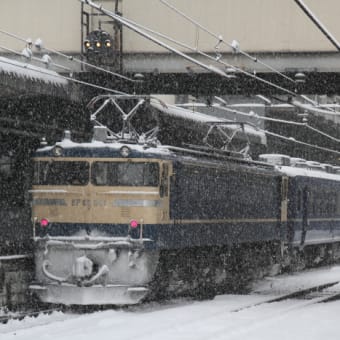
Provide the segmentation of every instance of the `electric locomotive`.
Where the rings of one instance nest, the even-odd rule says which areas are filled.
[[[93,140],[88,143],[74,143],[68,131],[61,142],[40,148],[34,156],[34,178],[31,192],[33,230],[35,247],[35,282],[29,287],[45,302],[63,304],[91,305],[96,304],[135,304],[145,298],[190,293],[206,296],[238,289],[243,280],[262,275],[287,262],[291,263],[295,253],[303,248],[310,249],[308,261],[320,261],[331,250],[335,255],[340,228],[340,176],[333,167],[332,173],[304,168],[292,168],[285,157],[262,156],[262,161],[252,161],[241,153],[194,146],[182,148],[160,145],[156,138],[156,129],[140,135],[133,128],[129,119],[141,104],[141,100],[128,114],[123,115],[123,127],[120,133],[115,133],[102,125],[95,126]],[[332,202],[310,211],[312,195],[317,203],[318,188],[322,188],[323,195],[331,194]],[[104,102],[119,105],[114,96],[106,96]],[[323,251],[316,251],[316,246],[324,245]],[[97,110],[91,119],[96,121]]]

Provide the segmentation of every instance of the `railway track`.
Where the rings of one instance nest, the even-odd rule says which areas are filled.
[[[308,305],[319,303],[326,303],[340,299],[340,267],[338,272],[334,273],[337,275],[332,275],[330,279],[323,278],[322,281],[312,286],[310,285],[306,288],[288,287],[288,291],[283,293],[278,292],[274,284],[273,292],[267,289],[262,292],[250,293],[259,296],[263,295],[263,299],[255,303],[244,305],[228,311],[233,314],[271,304],[291,300],[296,300],[296,304],[291,304],[290,309],[301,308]],[[4,312],[2,316],[0,313],[0,324],[5,324],[12,320],[22,320],[26,318],[33,318],[38,316],[51,314],[54,312],[60,312],[69,314],[78,315],[113,308],[113,306],[104,306],[96,308],[67,306],[57,306],[54,308],[47,308],[41,307],[34,310],[30,310],[15,312]],[[173,308],[177,305],[176,299],[170,299],[155,304],[155,301],[134,306],[118,307],[127,311],[140,311],[148,308],[153,305],[157,309],[157,304],[163,310],[167,305]],[[295,275],[279,278],[283,281],[288,280]],[[188,297],[185,300],[190,303],[196,299]],[[300,280],[300,276],[296,276],[295,280]],[[267,280],[278,280],[275,278],[270,278]],[[339,280],[334,278],[339,275]],[[183,298],[180,303],[183,304]],[[313,274],[313,270],[312,272],[308,274]]]
[[[240,307],[230,310],[230,313],[237,313],[249,309],[261,306],[262,305],[276,303],[288,300],[294,299],[298,300],[297,304],[298,308],[317,303],[325,303],[333,301],[340,300],[340,280],[317,285],[303,289],[299,289],[288,293],[273,297],[265,298],[258,302]],[[81,314],[99,311],[96,307],[91,310],[87,308],[59,307],[54,308],[44,309],[31,311],[17,312],[9,312],[6,314],[0,316],[0,324],[5,324],[11,320],[22,320],[29,317],[37,317],[41,315],[46,315],[51,314],[54,312],[71,312],[74,314]],[[145,306],[140,305],[138,306],[127,306],[127,310],[137,310],[140,308],[145,308]],[[161,304],[170,304],[171,308],[175,307],[171,300]],[[125,309],[122,305],[119,309]],[[300,301],[304,299],[304,303]],[[333,286],[335,290],[331,289]]]
[[[320,284],[310,287],[303,289],[299,289],[295,291],[280,295],[281,296],[267,298],[262,301],[231,310],[232,313],[240,312],[240,311],[260,306],[266,304],[274,303],[292,299],[304,300],[308,301],[305,304],[324,303],[340,299],[340,281],[327,282],[329,283]],[[335,291],[328,289],[332,287],[336,287]]]

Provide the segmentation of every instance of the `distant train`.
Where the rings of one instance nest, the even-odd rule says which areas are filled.
[[[259,161],[244,159],[240,154],[203,147],[169,147],[147,142],[144,138],[128,138],[126,131],[113,137],[107,127],[95,126],[92,143],[74,143],[68,132],[60,143],[40,148],[34,156],[34,178],[32,190],[32,219],[34,226],[35,260],[35,280],[29,288],[44,302],[70,305],[117,304],[135,304],[146,298],[166,297],[181,294],[205,297],[224,292],[237,291],[247,286],[249,279],[286,267],[312,266],[323,261],[331,261],[340,257],[340,172],[338,168],[279,155],[262,155]]]

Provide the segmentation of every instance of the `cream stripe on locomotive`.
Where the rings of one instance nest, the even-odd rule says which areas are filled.
[[[138,221],[143,220],[143,223],[152,224],[169,223],[169,207],[170,195],[169,188],[170,186],[169,179],[172,173],[172,163],[158,159],[144,158],[124,159],[114,158],[57,158],[43,158],[35,158],[35,161],[51,162],[56,161],[67,161],[86,162],[90,165],[89,176],[89,182],[85,185],[59,185],[49,186],[50,189],[46,189],[46,185],[34,185],[31,191],[32,197],[32,203],[33,217],[39,218],[48,218],[50,222],[61,223],[106,223],[110,224],[129,223],[130,219],[134,219]],[[104,186],[94,185],[91,181],[92,176],[91,171],[91,165],[96,162],[121,162],[133,164],[134,163],[155,163],[159,164],[159,180],[157,186]],[[161,186],[166,187],[166,192],[162,194]],[[166,168],[167,174],[163,175]]]

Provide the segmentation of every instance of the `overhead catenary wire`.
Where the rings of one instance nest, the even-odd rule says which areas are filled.
[[[307,96],[305,95],[300,95],[300,97],[304,99],[306,101],[310,103],[315,107],[318,107],[319,105],[318,103]],[[340,112],[337,112],[335,109],[331,108],[325,108],[331,112],[337,113],[340,114]]]
[[[195,20],[176,8],[176,7],[164,0],[158,0],[162,3],[169,8],[189,21],[197,27],[198,27],[210,35],[218,40],[218,44],[223,44],[235,50],[235,46],[231,43],[226,42],[221,35],[218,35],[212,32]],[[237,48],[237,52],[243,55],[251,60],[256,63],[260,64],[268,69],[273,72],[294,83],[296,83],[296,81],[290,77],[277,70],[271,66],[263,62],[259,59],[256,57],[252,56],[246,52],[239,48],[239,45]]]
[[[73,78],[58,74],[54,74],[50,72],[44,71],[42,69],[38,70],[37,68],[32,68],[30,64],[26,64],[22,66],[16,63],[12,63],[8,61],[1,60],[1,62],[25,69],[27,69],[56,78],[60,78],[84,85],[92,87],[116,94],[121,94],[129,96],[131,95],[120,91],[114,90],[97,85],[78,80]],[[259,127],[252,125],[256,129],[265,133],[288,141],[307,146],[321,150],[330,152],[340,154],[340,152],[330,149],[311,144],[293,139],[292,138],[273,133],[273,132],[259,128]],[[267,120],[272,120],[273,118],[266,117]],[[237,113],[241,113],[247,115],[246,113],[240,111]],[[230,109],[235,113],[237,110]],[[289,121],[281,121],[286,123]],[[295,125],[299,124],[303,123],[296,123]],[[322,133],[327,136],[329,135]],[[280,121],[279,119],[275,121]],[[222,107],[220,108],[227,109]]]
[[[131,21],[130,19],[124,18],[127,21],[137,26],[138,27],[158,36],[180,46],[195,52],[213,61],[224,65],[225,66],[235,69],[236,72],[238,69],[232,65],[224,62],[222,60],[218,60],[210,55],[202,51],[198,50],[193,47],[186,44],[178,41],[166,35],[159,32],[153,30],[138,23]],[[304,95],[298,95],[303,99],[313,104],[314,108],[305,106],[303,104],[296,101],[290,101],[291,105],[299,107],[309,111],[327,114],[332,115],[340,115],[340,113],[330,108],[326,108],[326,110],[319,109],[317,103],[311,99]],[[269,101],[265,97],[258,95],[262,100]],[[294,93],[295,97],[297,95]]]
[[[340,116],[340,112],[335,111],[327,109],[321,109],[318,107],[312,107],[309,105],[307,105],[295,100],[290,100],[292,101],[288,101],[288,103],[296,107],[312,112],[329,115],[334,116]]]
[[[44,49],[48,51],[59,55],[69,59],[69,60],[74,61],[81,64],[89,67],[106,73],[114,76],[118,78],[126,80],[132,82],[138,82],[138,80],[132,79],[128,77],[112,71],[103,68],[89,63],[76,58],[75,57],[66,55],[56,50],[47,48],[46,47],[42,47],[42,49]]]
[[[128,20],[110,11],[103,8],[102,5],[98,5],[89,0],[78,0],[84,3],[109,16],[113,19],[119,22],[125,26],[146,38],[152,41],[162,47],[171,51],[189,61],[207,70],[207,71],[217,73],[226,78],[229,78],[224,72],[211,67],[181,52],[159,40],[147,33],[138,28],[132,20]]]
[[[5,50],[12,53],[22,57],[24,57],[25,56],[21,53],[14,50],[1,45],[0,44],[0,49]],[[52,65],[58,68],[65,70],[69,72],[71,71],[70,69],[61,65],[51,62]],[[31,56],[30,59],[31,59],[38,62],[45,64],[45,63],[42,59]]]
[[[257,126],[251,123],[247,122],[248,125],[252,127],[256,130],[265,134],[268,135],[281,139],[297,144],[302,145],[319,150],[320,150],[340,155],[340,151],[338,151],[324,147],[323,147],[305,142],[298,140],[292,137],[289,137],[281,135],[265,129],[260,128]]]
[[[223,64],[225,66],[232,68],[236,70],[233,65],[229,64],[217,59],[214,57],[204,52],[199,50],[195,47],[190,46],[182,42],[180,42],[162,33],[153,30],[138,23],[131,21],[130,19],[124,18],[127,21],[146,31],[171,42],[177,45],[187,49],[193,52],[195,52],[217,63]],[[230,77],[232,76],[227,75]]]
[[[138,23],[131,21],[130,19],[124,18],[127,21],[137,26],[138,27],[158,36],[171,42],[189,50],[197,53],[213,61],[224,65],[225,66],[232,68],[236,71],[238,71],[238,69],[232,65],[224,62],[221,60],[217,60],[212,56],[206,53],[184,43],[176,40],[166,35],[159,32],[153,30]],[[307,107],[303,104],[296,101],[290,102],[292,106],[302,107],[306,110],[321,113],[333,115],[340,115],[340,113],[335,110],[330,108],[326,108],[326,110],[321,110],[323,109],[318,108],[318,103],[317,103],[311,99],[304,95],[298,95],[303,99],[308,102],[312,103],[315,108]],[[269,100],[262,96],[258,95],[261,99],[266,101],[268,103]],[[293,96],[296,96],[295,92]]]
[[[298,122],[290,121],[274,118],[248,114],[241,111],[236,110],[227,108],[220,105],[219,106],[215,106],[223,110],[236,113],[237,114],[261,120],[274,122],[283,124],[292,125],[303,127],[307,127],[306,128],[311,130],[338,143],[340,143],[340,139],[339,139],[328,134],[318,129],[311,126],[307,123],[302,123]]]
[[[314,105],[312,106],[304,104],[296,100],[289,99],[287,100],[273,96],[272,97],[272,98],[284,103],[285,103],[291,106],[295,106],[296,107],[310,112],[328,115],[335,116],[340,116],[340,112],[334,110],[330,110],[329,108],[324,109],[319,106]],[[299,96],[303,99],[306,100],[305,96]]]
[[[201,24],[187,15],[165,0],[158,0],[162,3],[195,25],[210,35],[219,40],[219,42],[224,44],[234,49],[236,47],[227,42],[225,42],[221,36],[214,33],[209,30]],[[295,0],[298,4],[323,32],[332,42],[340,51],[340,45],[337,41],[315,16],[303,2],[302,0]],[[315,108],[307,107],[303,104],[296,101],[292,101],[291,104],[298,107],[303,108],[309,111],[327,114],[339,115],[339,113],[332,109],[322,110]],[[237,50],[240,53],[256,62],[260,63],[264,66],[268,67],[272,71],[279,74],[285,78],[290,80],[296,83],[296,81],[282,73],[273,68],[269,65],[262,63],[258,58],[254,57],[243,51],[238,47]],[[301,96],[304,100],[311,102],[309,98],[305,96]],[[317,103],[314,102],[313,105],[317,107]]]
[[[256,130],[264,133],[267,135],[268,135],[281,139],[294,143],[316,149],[340,155],[340,151],[338,151],[324,147],[319,146],[314,144],[312,144],[298,140],[292,137],[289,137],[278,134],[265,129],[260,128],[257,126],[253,124],[249,123],[246,123],[251,126]]]
[[[265,80],[241,69],[239,69],[230,64],[220,61],[222,60],[217,61],[216,58],[211,56],[206,53],[199,51],[200,54],[212,60],[234,69],[238,71],[263,82],[267,84],[275,87],[289,94],[295,96],[295,93],[275,84]],[[70,60],[75,61],[113,75],[131,81],[136,82],[136,80],[131,79],[116,73],[88,63],[71,56],[66,55],[56,50],[44,47],[44,49],[60,55]],[[154,34],[155,34],[171,41],[193,51],[193,48],[185,44],[179,42],[173,39],[162,34],[145,27],[128,19],[124,18],[127,21],[146,30],[148,30]],[[0,29],[0,32],[7,35],[19,40],[27,43],[27,39],[6,31]],[[209,70],[229,78],[230,76],[225,74],[223,71],[217,69],[210,65],[205,65]],[[53,65],[63,68],[63,66],[53,63]],[[122,92],[114,92],[117,93],[124,93]],[[39,59],[36,60],[44,62]],[[86,3],[89,1],[85,1]]]
[[[124,18],[124,19],[132,24],[136,25],[138,27],[158,36],[182,47],[188,49],[201,55],[213,61],[224,65],[225,66],[232,68],[236,71],[240,71],[243,72],[243,70],[236,67],[230,64],[226,63],[221,60],[218,60],[210,55],[206,53],[184,43],[176,40],[166,35],[159,32],[153,30],[138,23],[134,22],[130,19]],[[305,110],[319,113],[323,114],[336,115],[340,115],[340,113],[335,110],[330,108],[326,108],[325,110],[319,108],[318,103],[317,103],[311,99],[304,95],[299,95],[301,98],[310,103],[315,107],[309,107],[297,101],[283,101],[291,104],[290,105],[305,109]],[[268,99],[260,95],[257,95],[263,100],[265,100],[268,104]],[[291,93],[295,96],[297,96],[297,93]],[[254,76],[251,73],[250,76]]]
[[[128,20],[106,9],[90,0],[78,0],[81,2],[88,5],[105,14],[109,16],[113,19],[132,30],[138,34],[144,37],[158,45],[170,51],[171,51],[189,61],[209,71],[220,75],[225,78],[230,79],[230,76],[221,70],[214,67],[210,65],[207,65],[167,44],[156,38],[139,28],[135,24],[132,20]],[[243,70],[234,66],[229,65],[239,72],[277,89],[286,93],[292,96],[296,96],[296,93],[292,91],[273,83],[255,75],[249,72]]]
[[[277,123],[297,126],[304,127],[313,131],[335,142],[340,143],[340,139],[339,139],[328,134],[318,129],[313,127],[307,123],[296,122],[274,118],[262,116],[258,115],[259,114],[254,115],[234,109],[225,107],[226,106],[218,104],[214,104],[210,107],[214,107],[228,112],[247,117],[259,120],[275,122]],[[202,103],[200,104],[190,104],[186,105],[186,103],[184,106],[201,106],[208,107],[208,105]],[[183,105],[175,105],[177,106],[181,106],[183,107]]]
[[[159,45],[181,56],[187,60],[191,61],[196,64],[215,73],[219,74],[224,77],[228,77],[225,73],[221,71],[217,72],[216,68],[212,68],[181,52],[172,47],[153,37],[149,34],[140,30],[131,19],[126,20],[123,17],[119,16],[112,12],[105,9],[102,5],[98,5],[94,3],[90,0],[79,0],[83,3],[87,4],[101,12],[109,16],[132,30],[137,33]],[[296,93],[281,87],[265,80],[250,73],[238,68],[233,67],[243,73],[247,74],[249,76],[257,79],[267,84],[280,89],[287,93],[287,92],[296,98]],[[292,104],[297,106],[301,104],[297,102]],[[323,110],[327,113],[330,111]],[[315,110],[319,112],[321,110]],[[310,109],[309,107],[305,109]]]
[[[130,78],[115,72],[103,68],[84,61],[77,58],[76,57],[67,55],[61,52],[54,49],[50,49],[44,46],[41,46],[41,49],[45,50],[49,52],[54,53],[67,59],[81,64],[89,67],[106,73],[125,80],[133,82],[134,82],[138,81]],[[24,38],[12,33],[8,32],[4,30],[0,29],[0,33],[4,34],[11,37],[24,42],[27,43],[27,39],[24,39]]]
[[[313,22],[319,29],[327,38],[336,48],[339,52],[340,50],[340,45],[338,41],[322,23],[308,7],[302,0],[294,0],[295,2],[303,11]]]
[[[312,144],[300,141],[301,140],[296,140],[295,138],[283,136],[279,134],[271,132],[271,131],[263,129],[258,129],[258,130],[263,132],[268,135],[270,135],[274,137],[298,144],[306,146],[319,150],[325,151],[339,155],[340,155],[340,152],[332,149],[327,148]]]
[[[43,70],[32,69],[33,71],[42,73],[43,74],[47,74],[50,76],[55,77],[59,77],[70,81],[73,82],[79,83],[84,85],[107,91],[112,93],[119,94],[130,95],[128,94],[120,91],[114,90],[104,87],[86,82],[82,81],[69,77],[61,75],[55,74],[57,75],[53,75],[50,73],[42,71]],[[317,146],[313,146],[312,144],[305,143],[300,141],[292,140],[292,138],[287,137],[275,134],[269,131],[265,131],[268,133],[279,136],[288,140],[297,142],[298,143],[311,146],[316,147],[321,150],[325,150],[333,152],[337,152],[336,151],[329,149]],[[204,64],[202,64],[204,67],[211,71],[215,72],[214,69]],[[277,85],[273,84],[255,76],[258,79],[264,81],[268,84],[278,87]],[[30,69],[29,65],[24,65],[26,66],[21,66],[26,69]],[[280,87],[279,88],[287,91],[288,90]],[[331,112],[327,111],[325,113],[329,114]],[[88,1],[84,0],[82,1],[88,3]],[[326,136],[330,136],[324,133],[322,133]],[[221,70],[221,74],[225,75]],[[100,10],[102,10],[101,6],[100,5]],[[12,63],[8,62],[6,63],[10,64]],[[15,66],[19,66],[16,63]],[[319,130],[312,128],[315,130],[319,131]],[[190,58],[194,60],[196,59]],[[252,74],[249,75],[253,76]]]

